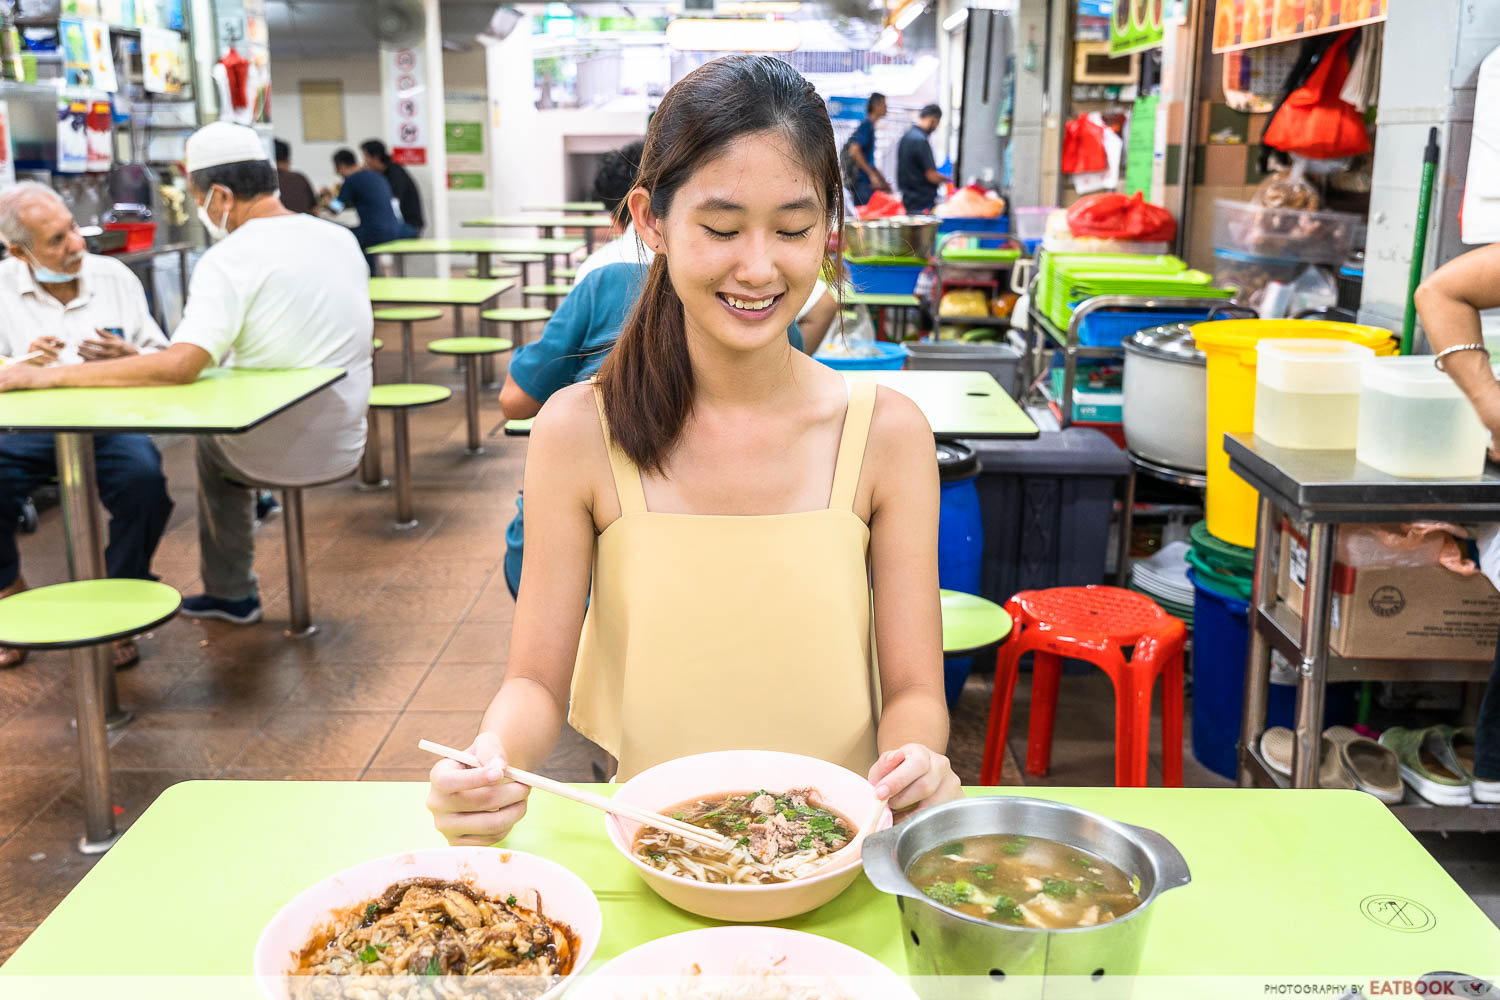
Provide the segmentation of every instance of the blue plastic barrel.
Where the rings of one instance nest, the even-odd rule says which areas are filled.
[[[941,588],[976,595],[980,594],[983,547],[982,522],[977,485],[979,464],[973,449],[957,443],[938,443],[936,447],[941,485],[938,557],[939,583]],[[972,667],[972,657],[945,658],[945,696],[950,708],[956,703]]]

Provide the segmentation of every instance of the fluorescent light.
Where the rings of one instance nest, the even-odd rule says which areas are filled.
[[[912,24],[926,9],[925,0],[911,0],[902,7],[894,19],[894,26],[899,31],[904,30]]]
[[[799,13],[801,6],[800,0],[746,0],[746,2],[720,2],[715,9],[722,15],[765,15],[769,14],[786,15]]]
[[[883,30],[872,47],[873,51],[881,51],[896,47],[900,41],[900,32],[892,26],[887,26]]]
[[[795,51],[800,43],[800,31],[797,22],[785,20],[680,18],[671,22],[666,29],[667,41],[672,47],[681,51],[745,51],[750,52]]]
[[[943,21],[942,28],[945,32],[953,32],[966,23],[969,16],[968,8],[964,8],[956,11]]]

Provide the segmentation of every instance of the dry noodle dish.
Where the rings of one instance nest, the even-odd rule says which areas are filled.
[[[292,979],[294,997],[316,1000],[335,997],[494,997],[508,1000],[539,996],[571,971],[578,941],[570,928],[543,916],[541,899],[533,892],[524,906],[513,894],[503,901],[490,898],[461,883],[433,878],[413,878],[393,884],[379,897],[341,912],[304,946]]]
[[[1140,879],[1089,853],[1049,839],[1014,835],[985,835],[959,839],[919,856],[906,873],[910,881],[936,902],[967,915],[1004,924],[1050,929],[1090,926],[1118,918],[1140,905]]]
[[[697,964],[690,967],[674,985],[660,986],[641,996],[640,1000],[854,1000],[827,976],[789,975],[778,967],[785,961],[784,957],[768,964],[741,957],[731,975],[705,975]]]
[[[854,824],[821,804],[816,789],[800,788],[777,794],[763,790],[695,799],[661,811],[675,818],[718,833],[734,841],[734,848],[728,853],[690,843],[675,835],[649,827],[643,828],[633,847],[634,854],[644,862],[671,875],[711,884],[773,884],[808,876],[819,869],[828,855],[845,846],[853,836]]]

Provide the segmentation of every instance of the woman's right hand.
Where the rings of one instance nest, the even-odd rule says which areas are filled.
[[[430,771],[430,787],[427,806],[433,814],[435,827],[453,846],[489,846],[503,839],[525,813],[530,787],[502,777],[506,759],[498,735],[482,731],[467,749],[482,763],[482,767],[472,768],[446,758],[438,761]]]

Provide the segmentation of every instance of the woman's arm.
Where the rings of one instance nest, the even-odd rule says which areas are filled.
[[[941,623],[937,564],[939,485],[931,428],[917,406],[899,393],[881,388],[878,393],[865,467],[873,473],[870,522],[875,624],[883,704],[877,737],[881,755],[869,776],[897,810],[932,805],[959,796],[959,783],[944,755],[948,738],[948,719],[943,686]]]
[[[1500,244],[1480,248],[1459,256],[1434,272],[1419,287],[1415,296],[1418,313],[1434,353],[1462,344],[1483,344],[1479,310],[1500,307]],[[1491,370],[1487,350],[1458,351],[1443,360],[1444,369],[1464,392],[1485,425],[1500,443],[1500,386]]]
[[[473,770],[446,759],[433,766],[428,804],[439,830],[454,844],[488,845],[504,837],[525,812],[526,787],[500,778],[504,764],[535,770],[549,755],[566,715],[571,679],[588,595],[595,537],[592,478],[608,462],[590,385],[580,385],[559,392],[541,409],[530,437],[524,483],[526,501],[525,550],[529,555],[512,628],[505,680],[488,707],[472,750],[487,767]]]

